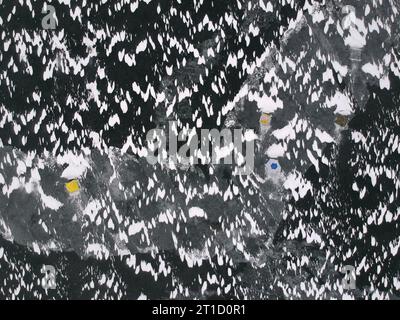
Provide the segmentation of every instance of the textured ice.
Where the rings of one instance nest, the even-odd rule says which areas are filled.
[[[178,298],[301,299],[398,299],[400,284],[399,267],[399,124],[399,5],[396,1],[266,0],[104,1],[100,3],[62,0],[55,2],[57,21],[55,30],[42,30],[42,3],[26,1],[0,3],[0,284],[0,298],[174,299]],[[167,131],[170,120],[177,123],[176,130],[200,134],[201,129],[248,129],[243,141],[255,141],[255,167],[249,176],[234,176],[235,166],[222,164],[191,165],[148,164],[146,135],[152,128]],[[53,265],[58,271],[57,289],[45,291],[40,285],[42,264]],[[345,290],[340,269],[347,265],[355,266],[357,277],[356,289]],[[64,183],[79,178],[80,192],[69,196]],[[272,117],[267,128],[260,127],[262,112]],[[349,122],[342,126],[334,122],[341,115]],[[220,159],[232,146],[216,150]]]

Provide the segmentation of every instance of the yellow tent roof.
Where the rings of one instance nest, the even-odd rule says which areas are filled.
[[[69,193],[74,193],[79,191],[80,189],[79,183],[78,180],[75,179],[70,181],[65,184],[66,189],[68,192]]]
[[[260,124],[263,125],[269,125],[271,120],[271,115],[267,114],[266,115],[265,113],[261,115],[260,120]]]

